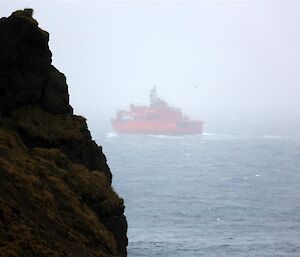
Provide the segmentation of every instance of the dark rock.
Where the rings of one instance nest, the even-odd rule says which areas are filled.
[[[17,11],[7,18],[1,18],[0,23],[0,95],[0,114],[5,115],[12,111],[24,106],[31,105],[38,105],[55,114],[72,114],[72,108],[69,104],[69,96],[65,76],[57,70],[51,65],[52,59],[52,55],[48,45],[49,38],[49,34],[38,27],[38,23],[31,17],[32,9],[25,9],[25,11]]]
[[[32,17],[33,9],[26,9],[22,11],[16,11],[10,17],[0,19],[0,176],[0,256],[79,256],[123,257],[127,255],[127,222],[125,217],[123,200],[114,192],[111,186],[112,176],[101,147],[93,141],[84,118],[72,114],[72,108],[69,104],[68,89],[65,76],[51,65],[51,53],[48,46],[49,34],[38,27],[38,23]]]

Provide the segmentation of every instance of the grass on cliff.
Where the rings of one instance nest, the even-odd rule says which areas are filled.
[[[0,127],[0,251],[8,256],[64,256],[66,249],[73,256],[117,256],[117,248],[115,239],[112,233],[105,228],[102,219],[123,209],[123,202],[112,189],[105,175],[98,171],[91,171],[81,165],[74,164],[58,149],[35,148],[29,149],[25,146],[17,133]],[[19,117],[21,124],[36,132],[40,127],[44,133],[49,130],[40,124],[31,125],[30,123],[40,117],[42,112],[38,111],[31,116]],[[63,123],[63,118],[59,117],[51,125],[46,114],[42,119],[56,130],[57,136],[64,132],[55,126]],[[64,124],[65,128],[70,125]]]
[[[24,108],[13,113],[13,117],[16,123],[18,130],[22,131],[27,136],[31,138],[38,138],[42,140],[46,141],[50,143],[56,143],[65,140],[79,139],[86,136],[85,132],[87,128],[85,121],[85,118],[79,116],[63,115],[53,115],[49,113],[38,107],[33,106]]]

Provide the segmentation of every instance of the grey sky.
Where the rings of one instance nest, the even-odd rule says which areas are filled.
[[[300,60],[300,2],[243,2],[157,1],[153,2],[137,1],[128,2],[96,1],[87,2],[59,1],[1,1],[0,6],[1,16],[8,16],[12,11],[26,7],[35,8],[34,17],[38,20],[41,27],[50,33],[50,45],[53,55],[54,65],[66,74],[72,103],[76,113],[86,116],[91,120],[104,122],[114,115],[117,108],[127,108],[131,102],[148,103],[148,92],[154,83],[160,95],[170,103],[181,108],[194,118],[203,119],[208,125],[222,122],[261,123],[272,121],[287,124],[299,124],[300,116],[299,90],[300,78],[299,68]]]

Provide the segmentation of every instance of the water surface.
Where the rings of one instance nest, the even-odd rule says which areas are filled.
[[[227,256],[276,257],[300,257],[300,137],[294,137],[270,135],[228,135],[206,134],[199,136],[184,136],[180,137],[164,136],[122,136],[112,133],[97,136],[97,142],[102,145],[113,174],[113,187],[125,200],[127,217],[129,225],[128,235],[129,239],[128,257],[194,257],[198,256],[213,257]]]

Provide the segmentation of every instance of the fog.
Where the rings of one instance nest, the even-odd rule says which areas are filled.
[[[148,103],[149,89],[155,84],[159,95],[172,105],[179,107],[194,119],[202,119],[205,123],[204,131],[208,132],[237,133],[298,133],[300,125],[299,83],[300,51],[300,2],[241,2],[159,1],[98,1],[75,1],[1,1],[0,6],[1,17],[10,15],[12,11],[29,7],[35,10],[34,15],[41,27],[50,33],[50,47],[53,54],[53,64],[66,75],[69,88],[71,102],[75,113],[86,117],[92,130],[101,129],[111,131],[109,119],[113,117],[117,109],[126,109],[132,103]]]

